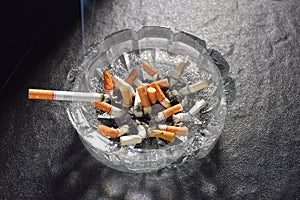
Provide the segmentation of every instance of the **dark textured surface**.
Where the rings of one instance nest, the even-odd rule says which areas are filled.
[[[55,48],[30,62],[31,70],[19,70],[1,97],[0,132],[1,136],[0,145],[1,169],[0,180],[0,199],[109,199],[113,198],[130,199],[300,199],[300,106],[299,100],[300,60],[300,4],[298,0],[276,1],[264,0],[235,1],[231,0],[175,1],[126,1],[101,1],[96,5],[101,7],[97,20],[99,39],[111,32],[126,27],[138,29],[143,25],[167,25],[176,30],[184,30],[192,32],[206,40],[208,48],[216,49],[225,57],[230,66],[229,75],[235,82],[236,93],[235,100],[228,108],[227,122],[219,141],[210,154],[203,159],[196,158],[175,169],[166,169],[148,174],[127,174],[113,170],[97,162],[84,148],[67,118],[63,102],[31,101],[27,100],[27,91],[29,87],[38,88],[61,89],[68,71],[71,67],[80,64],[81,47],[80,26],[79,21],[59,42]]]

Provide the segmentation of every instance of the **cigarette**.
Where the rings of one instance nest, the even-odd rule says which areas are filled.
[[[54,100],[73,101],[93,102],[109,101],[108,100],[110,99],[109,95],[105,94],[95,93],[75,92],[69,91],[63,91],[49,90],[33,89],[29,89],[29,93],[28,98],[30,99],[49,100]]]
[[[147,94],[147,90],[145,86],[141,86],[137,88],[137,90],[139,94],[141,101],[142,106],[145,114],[149,114],[151,111],[151,106],[150,101]]]
[[[152,76],[154,81],[155,80],[158,78],[158,70],[156,69],[147,62],[143,62],[142,67],[144,70],[145,71],[151,76]]]
[[[136,89],[136,93],[133,109],[133,114],[137,117],[141,117],[143,116],[143,112],[141,110],[142,106],[141,108],[141,100],[138,92]]]
[[[116,138],[123,135],[129,131],[129,127],[128,125],[124,125],[117,129],[108,127],[109,126],[103,125],[99,125],[98,128],[98,132],[103,135],[107,136],[111,138]]]
[[[191,85],[187,85],[187,86],[180,89],[179,92],[180,93],[183,95],[185,95],[189,94],[194,93],[200,90],[208,87],[208,81],[206,80],[202,81],[200,81]]]
[[[146,137],[147,133],[146,135],[146,130],[144,126],[140,125],[137,126],[138,134],[139,136],[143,138],[147,138]]]
[[[181,127],[175,126],[170,126],[162,124],[160,124],[159,123],[158,128],[161,130],[174,133],[179,136],[187,136],[188,132],[188,128],[185,126]]]
[[[133,94],[130,92],[130,88],[127,87],[122,85],[121,87],[120,85],[120,90],[123,100],[123,104],[125,107],[129,107],[132,106],[133,101],[132,96],[133,98]]]
[[[158,130],[152,130],[148,132],[148,135],[151,137],[156,137],[161,138],[170,142],[173,142],[175,137],[175,133],[170,132],[166,131]]]
[[[161,89],[157,83],[154,83],[150,84],[150,87],[152,87],[156,89],[156,97],[157,99],[161,104],[162,105],[166,108],[169,108],[171,105],[170,101],[166,98],[165,94],[163,93]]]
[[[152,82],[153,83],[157,83],[161,89],[162,88],[169,87],[169,82],[167,78],[159,80]]]
[[[147,90],[148,96],[151,103],[151,104],[155,104],[157,99],[156,96],[156,89],[152,87],[148,87]]]
[[[170,78],[170,87],[174,86],[175,85],[182,74],[184,70],[187,65],[187,63],[183,61],[181,61],[176,67],[174,71],[171,73]]]
[[[130,85],[126,82],[120,78],[116,76],[113,76],[112,78],[113,82],[118,89],[120,90],[120,87],[123,86],[128,87],[130,92],[132,96],[135,96],[135,92],[132,86]]]
[[[188,121],[192,118],[202,109],[207,105],[206,101],[203,99],[201,100],[196,102],[194,106],[186,113],[182,113],[176,114],[172,116],[174,124],[175,123],[177,123],[181,121],[181,122],[184,121]]]
[[[97,108],[109,114],[110,114],[115,117],[120,117],[125,113],[122,110],[105,102],[93,102],[92,104]]]
[[[130,135],[128,136],[121,136],[120,138],[120,142],[121,146],[129,145],[134,144],[138,144],[142,142],[142,137],[138,135]]]
[[[183,109],[181,104],[178,104],[173,106],[169,108],[168,108],[161,112],[159,112],[155,118],[155,121],[158,122],[168,118],[174,114],[175,114],[182,111]]]
[[[111,74],[109,70],[105,70],[103,73],[104,80],[104,84],[105,94],[107,94],[111,96],[113,95],[113,93],[114,87],[112,78]]]
[[[125,83],[126,81],[129,85],[133,85],[133,84],[137,77],[139,73],[137,69],[133,69],[126,79],[125,78]]]

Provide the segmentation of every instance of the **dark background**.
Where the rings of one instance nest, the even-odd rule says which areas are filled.
[[[27,88],[62,89],[69,69],[80,64],[82,56],[80,17],[80,2],[68,0],[58,2],[46,1],[6,1],[2,3],[2,43],[1,64],[0,147],[0,199],[299,199],[300,193],[300,105],[299,101],[300,59],[300,4],[298,0],[275,1],[267,0],[236,1],[232,0],[174,1],[141,1],[127,0],[123,1],[111,0],[96,1],[96,10],[100,10],[95,17],[95,31],[100,40],[108,33],[127,27],[137,30],[144,25],[168,25],[174,30],[186,30],[194,33],[206,41],[209,48],[217,49],[226,59],[230,66],[229,76],[235,81],[235,88],[231,85],[236,95],[228,97],[234,102],[229,102],[226,124],[218,142],[210,154],[202,159],[196,158],[174,169],[166,169],[146,174],[129,174],[113,170],[96,161],[85,149],[68,119],[63,103],[27,100]]]

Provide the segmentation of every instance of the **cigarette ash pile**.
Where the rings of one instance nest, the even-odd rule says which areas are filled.
[[[197,113],[204,109],[207,104],[204,98],[198,101],[188,109],[186,108],[185,97],[190,94],[196,93],[203,89],[207,88],[209,84],[207,80],[202,80],[198,82],[185,86],[178,90],[173,89],[183,73],[187,65],[186,61],[180,61],[172,72],[169,73],[169,77],[160,78],[158,71],[147,62],[143,62],[141,66],[144,71],[151,76],[152,80],[145,80],[141,81],[138,77],[139,73],[138,69],[132,69],[130,73],[125,80],[113,74],[108,70],[103,71],[104,93],[111,97],[102,100],[104,101],[93,102],[100,124],[98,127],[98,132],[113,141],[120,144],[121,146],[132,145],[136,148],[159,148],[173,142],[179,137],[181,141],[189,135],[189,123]]]

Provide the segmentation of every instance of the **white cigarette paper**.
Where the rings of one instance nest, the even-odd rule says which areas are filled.
[[[145,127],[141,125],[139,125],[137,126],[138,134],[138,135],[142,137],[142,138],[146,138],[146,134],[147,135]]]
[[[142,137],[139,135],[130,135],[128,136],[121,136],[120,138],[120,142],[121,146],[129,145],[134,144],[138,144],[142,142]]]
[[[180,89],[179,92],[180,93],[183,95],[185,95],[197,92],[200,90],[208,87],[208,81],[204,80],[205,81],[201,81],[190,85],[188,85]]]
[[[206,101],[203,99],[201,100],[196,102],[194,106],[188,111],[190,112],[184,113],[179,113],[172,116],[173,122],[176,123],[185,121],[189,121],[191,119],[202,109],[207,105]]]
[[[135,96],[135,92],[132,86],[127,83],[122,79],[116,76],[113,76],[112,78],[114,83],[116,87],[120,90],[121,86],[127,87],[129,90],[132,96]]]

